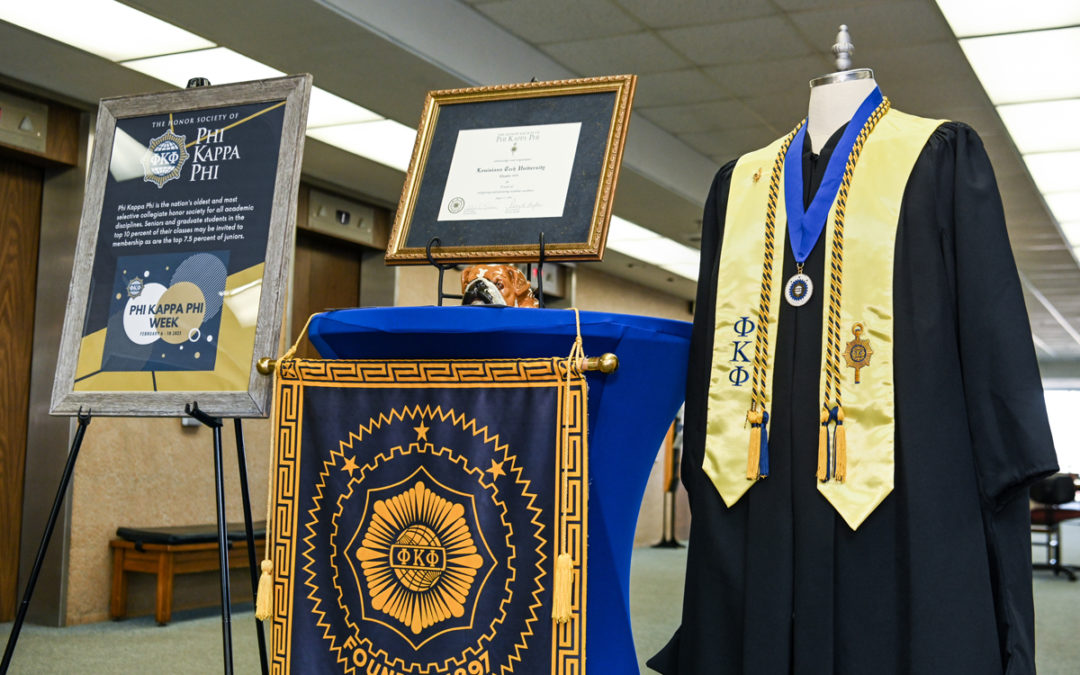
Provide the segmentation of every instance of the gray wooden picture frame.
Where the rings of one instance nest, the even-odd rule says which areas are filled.
[[[100,103],[58,360],[50,408],[53,415],[75,415],[81,410],[91,410],[93,415],[147,417],[185,416],[185,404],[197,403],[200,409],[211,415],[225,417],[267,417],[270,409],[272,378],[258,373],[254,364],[260,357],[277,355],[287,287],[288,264],[295,231],[296,209],[312,75],[305,74],[259,81],[104,99]],[[75,391],[76,373],[91,301],[91,287],[110,166],[118,120],[157,115],[172,114],[277,101],[285,102],[273,189],[253,348],[246,390],[212,391],[195,388],[190,391]]]

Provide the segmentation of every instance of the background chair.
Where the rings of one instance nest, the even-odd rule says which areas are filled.
[[[1055,575],[1064,574],[1071,581],[1077,581],[1076,573],[1080,568],[1064,564],[1061,559],[1060,524],[1064,521],[1080,517],[1080,504],[1075,502],[1077,489],[1075,476],[1067,474],[1056,474],[1040,481],[1031,487],[1030,496],[1034,503],[1031,512],[1032,533],[1045,535],[1045,540],[1037,543],[1046,547],[1047,555],[1047,563],[1033,563],[1033,569],[1052,570]]]

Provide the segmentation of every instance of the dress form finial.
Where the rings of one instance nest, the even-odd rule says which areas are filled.
[[[868,68],[851,68],[851,58],[854,48],[846,25],[841,25],[832,48],[836,65],[840,70],[810,80],[810,96],[807,126],[807,132],[813,153],[819,152],[833,132],[848,122],[861,103],[877,86],[873,71]]]
[[[835,42],[831,49],[834,56],[837,71],[813,79],[809,82],[811,89],[819,86],[854,80],[873,79],[874,75],[872,69],[866,68],[851,69],[854,46],[847,25],[840,25]]]
[[[854,46],[851,41],[851,37],[848,31],[847,25],[840,25],[839,30],[836,36],[836,41],[832,48],[832,52],[835,58],[835,62],[837,71],[841,71],[850,69],[852,62],[851,56],[854,51]]]

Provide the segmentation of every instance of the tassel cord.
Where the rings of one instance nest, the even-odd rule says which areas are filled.
[[[266,512],[266,538],[264,558],[260,566],[261,571],[257,587],[255,614],[258,621],[265,621],[273,615],[273,592],[274,570],[273,558],[274,542],[274,531],[273,510],[276,485],[276,476],[278,439],[276,429],[271,429],[271,444],[268,474],[268,490]],[[311,314],[292,345],[277,361],[277,365],[274,369],[274,374],[271,416],[272,424],[276,423],[279,404],[278,371],[282,362],[293,358],[301,342],[306,335],[311,322],[316,314]]]
[[[562,404],[562,418],[559,427],[559,481],[557,539],[557,553],[553,578],[552,619],[559,623],[564,623],[572,619],[574,560],[569,551],[567,525],[570,509],[568,504],[570,463],[570,439],[572,383],[575,378],[583,378],[582,367],[585,357],[582,340],[580,321],[580,313],[576,308],[572,308],[575,314],[576,328],[576,338],[565,363],[565,379],[561,394]],[[584,425],[586,420],[578,420]]]

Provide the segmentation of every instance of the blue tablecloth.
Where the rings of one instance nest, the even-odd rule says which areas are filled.
[[[614,374],[589,373],[590,467],[587,614],[587,668],[593,673],[632,673],[638,671],[629,616],[629,574],[636,520],[650,470],[662,440],[683,399],[691,324],[686,322],[598,312],[580,312],[584,351],[589,357],[612,351],[619,357],[620,367]],[[324,358],[364,359],[423,358],[515,358],[567,356],[576,334],[574,312],[565,310],[454,306],[349,309],[317,315],[310,324],[309,338]]]

